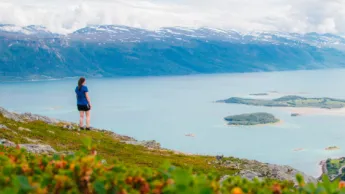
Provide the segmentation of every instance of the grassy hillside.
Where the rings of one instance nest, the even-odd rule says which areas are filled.
[[[289,182],[276,182],[269,180],[261,182],[249,182],[243,179],[236,177],[231,177],[219,183],[219,176],[212,174],[194,174],[189,170],[184,170],[180,168],[173,168],[168,165],[163,166],[157,170],[153,170],[149,168],[139,168],[135,166],[127,166],[115,161],[110,164],[105,164],[92,149],[88,149],[90,145],[86,143],[83,150],[73,155],[65,156],[58,155],[50,156],[33,155],[21,150],[0,146],[0,193],[8,194],[17,193],[98,193],[102,194],[111,193],[123,194],[132,193],[138,193],[142,194],[153,193],[183,193],[187,194],[192,193],[201,193],[205,194],[218,193],[233,193],[240,194],[244,192],[249,192],[253,193],[262,192],[267,192],[296,191]],[[300,185],[304,184],[302,179],[300,179]]]
[[[48,124],[42,121],[17,121],[7,118],[0,113],[0,144],[5,139],[21,145],[16,147],[14,144],[7,147],[0,145],[0,194],[31,193],[98,193],[106,194],[111,193],[121,194],[132,193],[146,194],[151,193],[157,194],[162,193],[200,193],[204,194],[219,193],[225,194],[230,193],[240,194],[245,193],[336,193],[345,192],[342,188],[345,184],[337,181],[330,183],[326,177],[323,184],[308,184],[301,176],[297,177],[298,182],[294,185],[293,181],[284,181],[269,179],[271,172],[267,171],[266,179],[256,179],[252,182],[234,175],[243,170],[261,171],[268,168],[268,164],[233,158],[223,158],[217,159],[212,156],[187,155],[164,149],[150,148],[138,145],[132,145],[124,142],[133,139],[115,134],[110,132],[97,130],[91,131],[79,131],[67,128],[65,123]],[[19,148],[25,144],[50,145],[55,149],[56,153],[44,155],[31,153]]]
[[[92,137],[93,146],[97,149],[98,154],[106,160],[112,160],[116,159],[128,165],[135,165],[154,168],[157,168],[166,161],[168,161],[175,166],[188,168],[192,166],[195,171],[202,172],[207,172],[214,171],[223,174],[235,174],[238,170],[223,167],[220,165],[210,165],[209,163],[216,160],[216,157],[176,154],[172,151],[153,149],[149,149],[142,146],[132,145],[121,142],[123,136],[114,136],[107,132],[91,131],[81,131],[64,129],[62,126],[53,126],[40,121],[35,122],[23,123],[7,119],[0,115],[0,123],[10,128],[6,130],[1,130],[0,138],[6,139],[18,144],[21,143],[35,143],[51,145],[57,151],[79,151],[82,145],[81,140],[88,137]],[[225,159],[240,163],[240,159],[230,158],[225,158]],[[28,129],[31,131],[25,130],[17,130],[20,128]]]

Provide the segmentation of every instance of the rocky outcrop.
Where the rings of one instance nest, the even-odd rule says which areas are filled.
[[[317,181],[317,179],[313,177],[309,176],[304,173],[293,168],[289,166],[283,165],[267,164],[267,168],[264,168],[258,171],[256,175],[260,178],[267,177],[273,179],[282,180],[293,181],[296,185],[297,183],[296,177],[298,174],[303,176],[306,183],[316,183]],[[243,173],[243,177],[245,177],[249,178],[255,175],[253,174],[247,173]]]
[[[64,129],[71,130],[75,130],[76,128],[71,124],[64,124],[63,127]]]
[[[2,124],[0,124],[0,129],[4,129],[8,130],[9,129],[6,125]]]
[[[156,149],[160,149],[161,147],[160,143],[156,142],[155,140],[149,141],[140,141],[134,140],[136,141],[122,141],[125,143],[134,145],[138,145],[143,146],[147,148]]]
[[[263,180],[261,179],[265,176],[262,176],[260,173],[248,170],[243,170],[239,172],[238,175],[249,180],[252,180],[256,178],[259,180]]]
[[[223,175],[225,176],[221,177],[219,181],[220,185],[222,185],[224,181],[225,181],[229,178],[231,177],[228,175]]]
[[[127,144],[138,145],[148,148],[153,149],[161,149],[161,147],[160,143],[156,142],[155,140],[143,141],[139,141],[133,138],[128,136],[120,135],[109,130],[101,129],[92,128],[91,130],[101,132],[106,134],[114,138],[115,139]]]
[[[19,148],[23,148],[27,151],[32,153],[41,154],[49,154],[56,153],[56,152],[50,145],[36,144],[18,144]],[[0,145],[2,145],[8,147],[16,147],[17,145],[15,143],[5,139],[0,139]]]
[[[292,118],[293,117],[295,117],[302,116],[298,113],[291,113]]]
[[[313,183],[317,182],[317,179],[308,175],[289,166],[271,164],[263,163],[253,160],[242,159],[237,161],[224,159],[223,161],[215,160],[212,164],[217,164],[227,168],[229,168],[240,171],[237,174],[237,175],[252,181],[255,177],[260,180],[267,178],[280,180],[287,181],[291,181],[297,184],[296,175],[300,174],[303,176],[306,183]]]
[[[19,144],[19,147],[22,148],[26,149],[28,152],[40,154],[49,154],[56,153],[56,152],[50,145],[36,144]]]
[[[55,124],[61,122],[58,120],[54,119],[44,116],[34,114],[30,113],[24,113],[22,114],[10,112],[5,109],[0,107],[0,114],[1,114],[6,118],[19,122],[24,122],[41,121],[50,124]]]
[[[15,147],[16,145],[16,144],[8,140],[4,139],[0,139],[0,145],[2,145],[8,147]]]
[[[21,127],[19,127],[18,130],[20,131],[24,131],[31,132],[31,130],[27,128]]]

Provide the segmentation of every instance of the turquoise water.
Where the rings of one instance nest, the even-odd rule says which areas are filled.
[[[221,154],[243,158],[254,159],[265,162],[290,165],[311,175],[317,176],[320,172],[318,162],[329,157],[345,156],[345,118],[341,116],[335,116],[307,115],[299,117],[291,117],[289,111],[281,109],[214,103],[214,101],[234,96],[249,98],[248,94],[275,91],[280,92],[276,95],[294,94],[313,97],[332,97],[345,99],[345,70],[330,70],[328,71],[311,71],[208,75],[173,77],[162,77],[107,79],[89,79],[87,83],[93,105],[92,116],[92,126],[108,129],[118,133],[134,137],[140,140],[149,140],[153,139],[159,141],[163,147],[191,153],[206,154]],[[78,122],[78,113],[76,109],[74,90],[77,80],[61,80],[18,83],[0,83],[0,105],[10,110],[20,112],[32,112],[74,122]],[[261,111],[272,113],[284,121],[281,125],[248,127],[232,127],[226,126],[223,117],[233,114],[256,112]],[[333,145],[338,146],[343,149],[336,151],[325,151],[324,148]],[[304,151],[294,152],[295,148],[304,148]],[[188,132],[196,135],[194,137],[187,137]]]

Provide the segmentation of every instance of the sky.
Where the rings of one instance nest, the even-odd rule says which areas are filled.
[[[7,24],[13,24],[21,26],[32,25],[41,25],[46,27],[53,32],[64,33],[68,33],[84,27],[88,25],[108,25],[113,24],[130,26],[149,29],[157,29],[161,27],[181,26],[184,27],[209,27],[225,29],[232,29],[240,31],[279,31],[304,33],[309,32],[345,34],[345,0],[0,0],[0,23]]]

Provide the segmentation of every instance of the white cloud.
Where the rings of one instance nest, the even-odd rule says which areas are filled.
[[[91,24],[117,24],[152,29],[167,26],[179,26],[196,27],[205,26],[221,28],[233,28],[242,31],[258,30],[304,32],[309,32],[314,31],[324,33],[345,33],[345,0],[0,0],[0,23],[9,23],[23,26],[32,24],[45,26],[54,32],[67,33]]]

